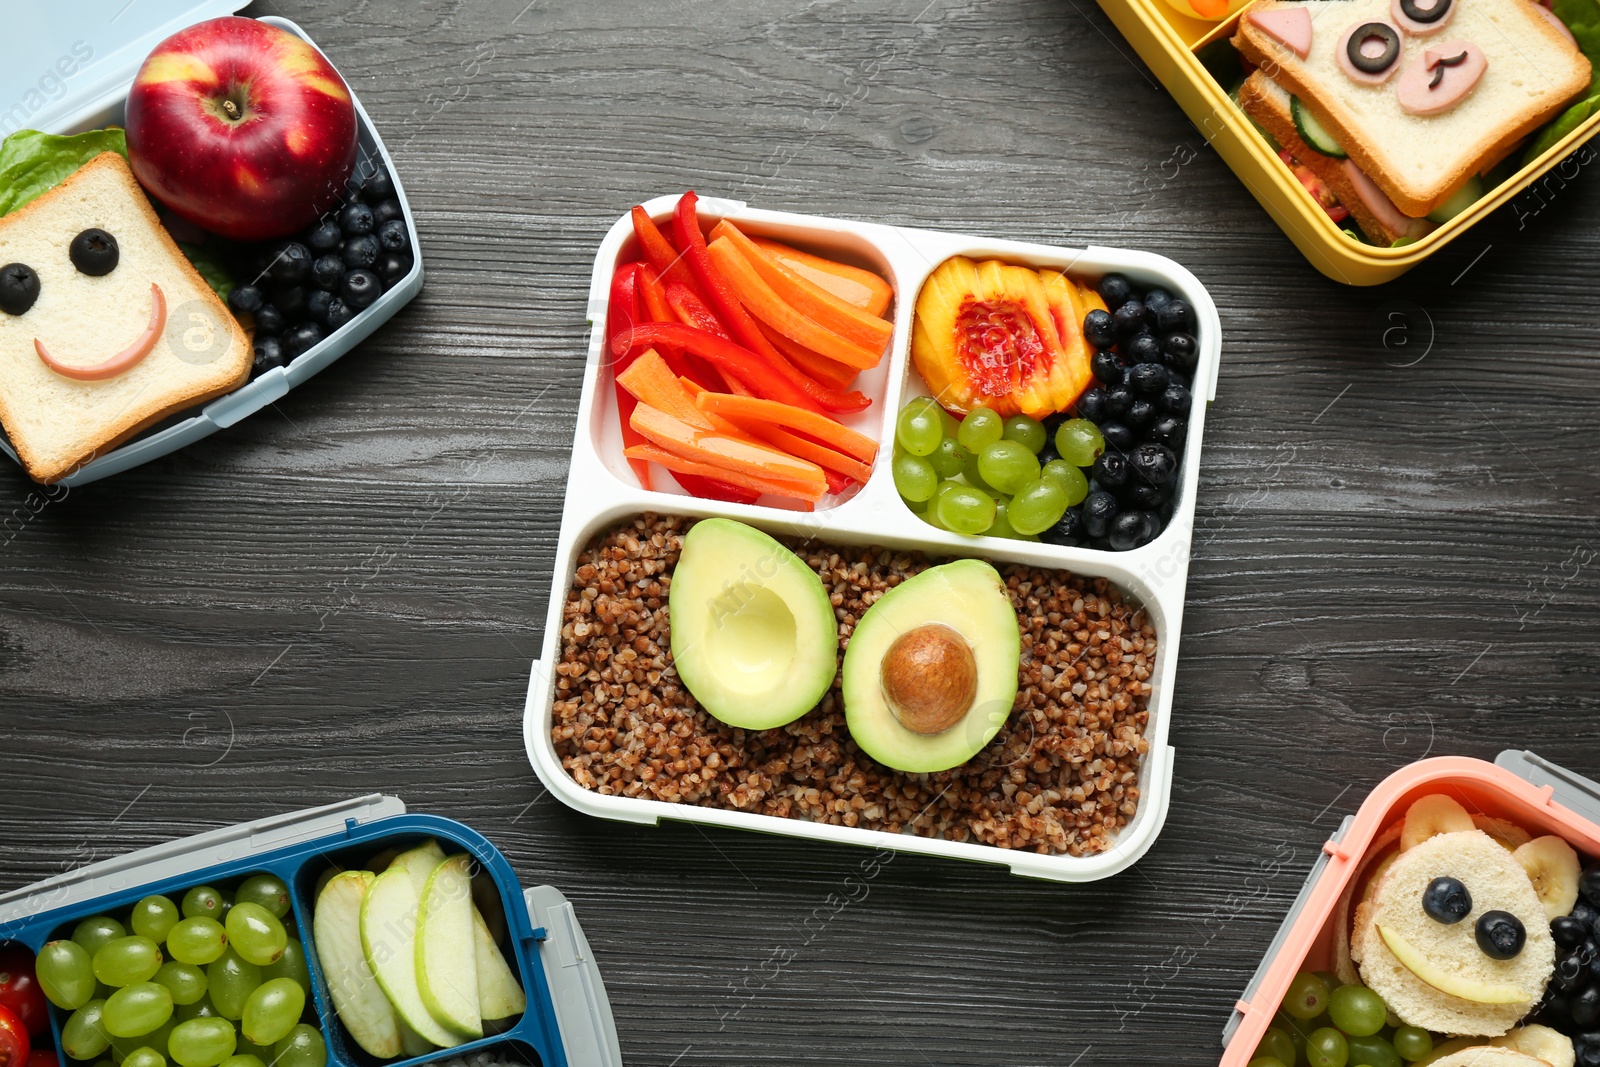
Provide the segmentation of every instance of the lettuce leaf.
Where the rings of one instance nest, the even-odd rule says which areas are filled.
[[[9,136],[0,145],[0,217],[22,207],[64,180],[96,156],[109,150],[127,156],[124,132],[119,128],[108,128],[69,136],[52,135],[30,130],[20,131]]]
[[[1590,60],[1593,70],[1591,83],[1586,94],[1538,132],[1522,156],[1524,165],[1529,164],[1577,128],[1600,108],[1600,4],[1593,0],[1552,0],[1552,9],[1572,33],[1584,55]]]
[[[235,280],[223,257],[216,246],[217,239],[212,238],[211,243],[204,245],[197,245],[185,242],[178,242],[178,247],[188,259],[205,282],[224,302],[235,285]]]

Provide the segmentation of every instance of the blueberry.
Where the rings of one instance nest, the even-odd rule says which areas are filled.
[[[1155,511],[1165,507],[1171,500],[1171,486],[1156,486],[1143,481],[1136,481],[1127,486],[1121,497],[1126,503],[1133,507]]]
[[[1135,392],[1149,396],[1162,393],[1167,387],[1169,382],[1169,371],[1164,365],[1154,362],[1144,362],[1133,366],[1130,383]]]
[[[1571,949],[1582,945],[1589,937],[1589,930],[1586,924],[1570,915],[1556,917],[1551,922],[1551,936],[1558,948]]]
[[[382,294],[382,283],[376,274],[369,270],[354,270],[345,275],[340,294],[347,305],[358,310],[369,306]]]
[[[265,300],[262,290],[257,285],[243,284],[234,287],[230,292],[228,298],[228,306],[237,314],[252,314],[262,306]]]
[[[281,334],[287,325],[284,313],[272,304],[265,304],[254,313],[255,327],[257,336],[275,336]]]
[[[1037,454],[1037,459],[1041,467],[1048,462],[1061,458],[1055,446],[1053,434],[1049,434],[1046,439],[1046,443]]]
[[[1192,328],[1192,315],[1190,307],[1185,300],[1174,298],[1158,309],[1156,326],[1159,332],[1166,334],[1177,332],[1186,332]]]
[[[1147,442],[1134,449],[1128,457],[1133,473],[1151,485],[1161,486],[1170,483],[1178,468],[1177,457],[1171,448],[1161,444]]]
[[[1577,1067],[1600,1067],[1600,1040],[1585,1043],[1577,1050],[1576,1061]]]
[[[1133,444],[1134,436],[1132,429],[1123,423],[1115,421],[1108,421],[1100,424],[1099,428],[1109,447],[1125,451]]]
[[[1147,332],[1143,332],[1136,335],[1121,346],[1127,359],[1134,364],[1143,363],[1158,363],[1162,361],[1160,342],[1155,336]]]
[[[1160,287],[1154,287],[1144,294],[1143,301],[1148,312],[1158,313],[1162,307],[1171,302],[1173,298],[1170,292]]]
[[[308,279],[313,258],[310,249],[302,243],[291,241],[281,245],[274,252],[270,269],[270,274],[273,281],[286,285],[300,284]]]
[[[1117,307],[1112,315],[1120,337],[1130,337],[1140,331],[1145,325],[1144,319],[1145,313],[1143,303],[1134,297]]]
[[[1189,377],[1180,370],[1172,369],[1169,365],[1169,385],[1178,385],[1188,389],[1191,384]]]
[[[338,220],[341,231],[347,238],[370,234],[374,230],[375,220],[372,208],[362,202],[352,202],[345,205],[339,214]]]
[[[308,289],[300,284],[291,286],[279,286],[274,290],[273,303],[283,314],[288,321],[298,321],[304,317]]]
[[[403,252],[408,250],[410,246],[408,229],[402,220],[391,220],[377,227],[376,231],[381,247],[387,252]]]
[[[381,257],[376,266],[377,273],[384,283],[386,287],[391,286],[411,272],[414,260],[409,253],[388,253]]]
[[[332,219],[324,219],[308,233],[306,242],[310,248],[317,252],[322,253],[334,252],[338,249],[343,239],[343,234],[337,222]]]
[[[312,265],[311,278],[314,285],[319,289],[333,291],[340,286],[346,269],[342,258],[336,254],[325,254],[316,259]]]
[[[90,228],[79,232],[69,245],[69,259],[80,273],[94,277],[104,276],[114,270],[118,264],[120,256],[118,244],[114,236],[100,228]]]
[[[1182,418],[1169,415],[1158,419],[1147,428],[1144,435],[1147,441],[1164,445],[1176,451],[1182,447],[1187,430],[1186,423]]]
[[[1424,913],[1436,922],[1447,925],[1456,923],[1467,917],[1472,909],[1472,898],[1464,883],[1452,877],[1441,876],[1433,879],[1426,888],[1421,899],[1421,906]]]
[[[1180,384],[1173,384],[1169,382],[1159,399],[1160,406],[1170,413],[1180,416],[1186,416],[1192,407],[1192,397],[1188,389]]]
[[[381,247],[376,237],[370,233],[348,238],[342,245],[342,259],[348,269],[370,269],[377,261],[381,251]]]
[[[1113,418],[1120,420],[1125,416],[1136,398],[1129,387],[1119,384],[1107,390],[1105,406],[1106,413]]]
[[[1596,922],[1600,920],[1600,911],[1580,898],[1568,914],[1593,928]]]
[[[380,167],[364,179],[361,188],[362,194],[368,201],[375,202],[388,201],[395,197],[396,193],[392,179],[386,169]]]
[[[404,218],[404,211],[397,199],[385,199],[375,205],[373,209],[375,222],[379,226],[390,221]]]
[[[258,337],[254,342],[253,348],[254,358],[254,369],[258,373],[285,365],[287,361],[282,341],[276,337]]]
[[[285,353],[292,359],[311,349],[324,338],[323,330],[315,322],[303,322],[288,330],[284,335],[283,342]]]
[[[1081,395],[1077,401],[1074,409],[1076,416],[1098,424],[1106,413],[1106,391],[1097,385]]]
[[[1088,539],[1084,521],[1080,508],[1068,508],[1058,522],[1040,534],[1040,539],[1047,543],[1065,546],[1080,546]]]
[[[1092,491],[1082,504],[1082,516],[1084,532],[1091,538],[1101,538],[1107,535],[1111,523],[1118,511],[1117,501],[1110,493],[1103,491]]]
[[[1098,286],[1098,291],[1108,307],[1118,307],[1127,301],[1134,293],[1133,287],[1128,279],[1124,275],[1117,273],[1104,275]]]
[[[1600,908],[1600,863],[1594,863],[1585,868],[1579,877],[1579,892],[1584,901],[1592,907]],[[1595,921],[1591,919],[1591,926]]]
[[[1186,374],[1193,374],[1198,358],[1197,343],[1192,335],[1184,332],[1167,334],[1162,344],[1162,349],[1169,367]]]
[[[1152,424],[1159,415],[1155,405],[1148,400],[1140,397],[1131,404],[1124,418],[1127,424],[1136,430],[1142,429]]]
[[[1569,1017],[1574,1025],[1581,1028],[1590,1028],[1600,1021],[1600,986],[1591,985],[1571,997],[1569,1003]]]
[[[0,309],[11,316],[19,316],[26,313],[36,301],[40,292],[40,281],[36,272],[27,264],[15,262],[0,267]]]
[[[1154,539],[1160,528],[1160,523],[1151,512],[1137,509],[1120,513],[1113,519],[1108,535],[1111,549],[1118,551],[1125,551],[1140,547]]]
[[[356,312],[345,303],[341,297],[333,296],[330,301],[326,313],[326,328],[330,334],[341,328],[353,318]]]
[[[1475,925],[1475,937],[1480,950],[1492,959],[1501,960],[1511,959],[1520,953],[1524,945],[1526,934],[1523,924],[1516,916],[1504,911],[1492,910],[1481,914]],[[1595,1002],[1600,1009],[1600,999]],[[1600,1013],[1595,1019],[1600,1022]]]
[[[1586,979],[1586,969],[1576,955],[1570,955],[1558,960],[1554,972],[1553,980],[1557,987],[1564,991],[1572,991]]]
[[[1103,453],[1094,460],[1092,468],[1092,476],[1105,491],[1117,494],[1128,482],[1130,474],[1129,462],[1121,452],[1108,451]]]
[[[1109,350],[1102,350],[1096,352],[1091,361],[1091,368],[1095,378],[1107,385],[1117,385],[1121,383],[1123,376],[1123,367],[1117,354]]]
[[[1083,332],[1089,343],[1099,349],[1111,348],[1118,339],[1116,323],[1108,311],[1095,309],[1087,313],[1083,326]]]
[[[334,298],[333,294],[323,289],[312,290],[307,298],[306,305],[306,315],[312,321],[326,327],[326,318],[329,305]]]

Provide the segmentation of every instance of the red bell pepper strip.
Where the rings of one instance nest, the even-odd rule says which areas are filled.
[[[644,258],[663,279],[689,280],[689,273],[679,254],[662,231],[641,206],[634,206],[630,212],[636,237]]]
[[[667,291],[651,266],[642,262],[639,266],[639,284],[642,301],[647,313],[646,322],[674,323],[681,320],[671,304]],[[725,381],[720,374],[702,358],[669,346],[660,353],[676,373],[685,375],[708,388],[718,391],[726,391]],[[676,281],[669,283],[676,288],[692,293],[684,283]]]
[[[666,299],[679,321],[686,325],[697,328],[727,339],[728,334],[716,317],[690,286],[678,281],[670,281],[665,284]]]
[[[744,504],[754,503],[760,496],[757,492],[708,477],[673,470],[672,476],[686,492],[693,496],[697,497]]]
[[[855,483],[853,479],[846,475],[824,468],[824,474],[830,494],[838,494],[843,492]]]
[[[640,313],[638,294],[638,264],[630,263],[617,268],[611,282],[606,323],[608,349],[613,357],[613,377],[622,372],[637,353],[629,349],[620,353],[615,350],[615,339],[631,332],[639,321]],[[637,402],[636,398],[618,383],[614,383],[622,439],[625,448],[642,443],[644,439],[631,425],[630,419]],[[649,463],[643,460],[630,458],[629,462],[643,489],[652,489]]]
[[[783,358],[759,330],[755,320],[746,310],[712,262],[704,235],[700,230],[696,208],[698,196],[692,191],[686,191],[680,198],[674,214],[674,231],[690,271],[718,317],[728,330],[730,338],[752,351],[774,362],[785,362]]]

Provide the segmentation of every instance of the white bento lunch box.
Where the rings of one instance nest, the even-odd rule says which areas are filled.
[[[624,215],[608,232],[597,253],[587,312],[592,326],[541,656],[533,665],[523,718],[528,756],[540,779],[555,796],[577,810],[605,818],[652,824],[663,818],[1010,866],[1014,874],[1066,882],[1107,878],[1135,862],[1149,849],[1163,825],[1170,799],[1173,753],[1167,741],[1190,548],[1205,402],[1214,398],[1220,351],[1220,326],[1215,304],[1193,274],[1165,257],[1143,252],[1092,247],[1081,250],[754,209],[739,201],[701,198],[701,219],[730,218],[749,232],[877,270],[894,287],[894,332],[887,358],[857,380],[856,387],[873,398],[873,405],[844,422],[880,441],[880,454],[868,483],[840,503],[826,497],[815,512],[713,501],[684,495],[674,484],[661,492],[641,489],[623,454],[604,328],[612,274],[634,243],[630,216]],[[737,519],[773,534],[922,551],[934,556],[972,556],[1108,579],[1144,606],[1159,636],[1145,736],[1150,746],[1141,763],[1139,808],[1110,850],[1088,857],[1045,854],[649,799],[603,795],[580,786],[563,767],[551,739],[555,663],[559,660],[562,611],[578,554],[594,533],[642,511]],[[892,419],[906,400],[925,391],[909,357],[914,298],[932,269],[952,254],[1054,267],[1083,278],[1121,271],[1140,286],[1160,285],[1191,303],[1200,351],[1191,389],[1194,396],[1173,519],[1153,542],[1134,551],[1114,552],[989,537],[969,537],[934,528],[912,514],[898,496],[890,468]],[[661,197],[642,205],[655,220],[669,216],[678,198]]]
[[[126,97],[137,70],[154,46],[182,28],[244,8],[241,0],[139,0],[88,0],[70,5],[30,4],[9,12],[10,26],[0,41],[0,101],[16,101],[9,111],[0,109],[0,137],[22,128],[54,133],[73,133],[123,123]],[[413,269],[343,327],[285,366],[264,372],[236,390],[184,413],[83,465],[54,484],[70,487],[87,484],[164,456],[238,422],[280,398],[348,352],[417,295],[423,284],[422,258],[413,214],[391,156],[351,87],[358,128],[357,178],[387,167],[406,221],[414,259]],[[299,26],[286,19],[266,15],[259,20],[287,31],[317,46]],[[15,462],[14,448],[0,434],[0,449]]]

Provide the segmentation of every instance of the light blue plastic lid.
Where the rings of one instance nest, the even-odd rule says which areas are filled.
[[[5,33],[0,34],[0,139],[21,128],[52,132],[70,131],[126,94],[128,84],[150,51],[162,40],[186,26],[243,9],[249,0],[78,0],[46,2],[7,4]]]

